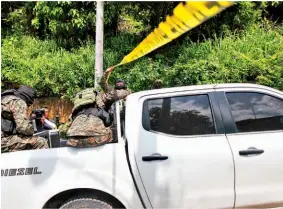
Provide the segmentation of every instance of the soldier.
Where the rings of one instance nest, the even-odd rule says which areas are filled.
[[[106,85],[106,80],[108,75],[114,68],[109,68],[105,73],[101,79],[99,83],[104,92],[98,93],[98,92],[91,94],[96,91],[93,88],[87,89],[81,92],[76,95],[75,104],[72,113],[72,122],[70,127],[67,132],[67,145],[75,147],[91,147],[101,145],[112,141],[113,138],[111,128],[113,117],[109,112],[111,106],[115,101],[126,98],[131,92],[128,90],[126,88],[125,82],[121,80],[117,80],[114,88]]]
[[[33,136],[34,132],[33,126],[31,121],[26,116],[27,112],[27,108],[33,103],[35,96],[35,91],[31,88],[27,86],[22,86],[17,90],[14,89],[5,91],[1,95],[1,110],[2,108],[1,117],[1,153],[7,152],[23,150],[32,149],[41,149],[48,148],[47,140],[43,138]]]
[[[105,97],[102,99],[107,103],[105,104],[106,108],[110,108],[111,104],[113,104],[115,101],[126,98],[126,96],[132,93],[131,91],[127,90],[127,87],[125,81],[120,79],[117,79],[115,83],[115,87],[113,90],[113,87],[106,84],[106,80],[109,74],[114,68],[115,67],[111,67],[107,69],[105,73],[102,77],[99,83],[99,84],[104,92],[106,93],[101,96]]]
[[[158,79],[154,81],[152,87],[152,89],[158,89],[162,88],[162,84],[163,84],[161,80]]]

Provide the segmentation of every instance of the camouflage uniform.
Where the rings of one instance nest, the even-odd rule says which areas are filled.
[[[27,111],[27,105],[25,101],[15,96],[11,95],[10,96],[6,96],[2,98],[1,103],[1,107],[2,111],[1,113],[3,117],[14,121],[16,125],[16,134],[12,135],[8,135],[1,130],[1,152],[8,152],[21,150],[32,149],[39,149],[48,148],[47,140],[43,138],[39,137],[32,136],[34,132],[33,127],[31,121],[27,119],[26,115]]]
[[[107,85],[106,82],[106,81],[108,74],[104,74],[101,79],[99,84],[104,92],[106,93],[102,94],[102,99],[107,107],[110,107],[114,102],[119,100],[122,99],[126,98],[128,95],[132,93],[131,91],[123,89],[117,90],[112,87]]]
[[[112,138],[112,134],[110,128],[111,127],[105,127],[103,121],[99,118],[95,116],[91,115],[87,116],[88,115],[78,115],[80,116],[76,117],[71,126],[68,130],[67,134],[68,138],[67,144],[70,146],[79,147],[89,147],[96,146],[110,142]]]
[[[105,127],[104,123],[99,117],[91,115],[80,115],[75,118],[67,132],[67,139],[68,137],[67,144],[68,146],[79,147],[92,147],[102,145],[112,141],[112,132],[111,127]],[[97,95],[97,102],[100,105],[94,104],[94,106],[104,107],[107,109],[116,101],[124,98],[132,92],[123,89],[117,90],[113,88],[109,88],[106,83],[107,74],[104,74],[99,83],[104,92]]]

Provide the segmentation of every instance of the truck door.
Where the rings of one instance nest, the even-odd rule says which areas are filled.
[[[219,89],[219,97],[224,99],[220,100],[222,108],[220,110],[231,113],[226,115],[225,121],[226,129],[229,130],[227,136],[233,152],[235,164],[235,174],[236,208],[278,208],[283,206],[283,96],[270,91],[253,89],[232,89],[229,88],[225,89]]]
[[[143,109],[141,118],[140,131],[135,147],[135,159],[142,182],[148,198],[153,208],[218,208],[233,208],[234,204],[234,167],[232,154],[223,129],[218,102],[214,98],[213,90],[200,90],[196,91],[190,91],[146,96],[141,99],[139,103]]]

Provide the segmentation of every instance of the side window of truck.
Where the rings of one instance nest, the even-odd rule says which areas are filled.
[[[236,92],[234,93],[226,93],[226,96],[229,103],[232,114],[238,130],[238,132],[255,132],[262,131],[283,130],[283,101],[277,98],[264,94],[260,93],[248,92]]]
[[[155,99],[151,99],[147,100],[144,104],[144,110],[146,115],[147,113],[146,119],[148,123],[147,127],[145,129],[149,131],[159,132],[172,135],[197,135],[214,134],[216,133],[210,104],[208,95],[192,95],[188,96],[181,96],[162,98]]]

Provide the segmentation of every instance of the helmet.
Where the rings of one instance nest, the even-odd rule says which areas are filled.
[[[127,89],[126,82],[125,81],[121,79],[117,79],[115,83],[115,89],[119,90],[123,89]]]
[[[152,89],[158,89],[162,88],[162,86],[163,82],[159,79],[158,79],[153,82]]]

